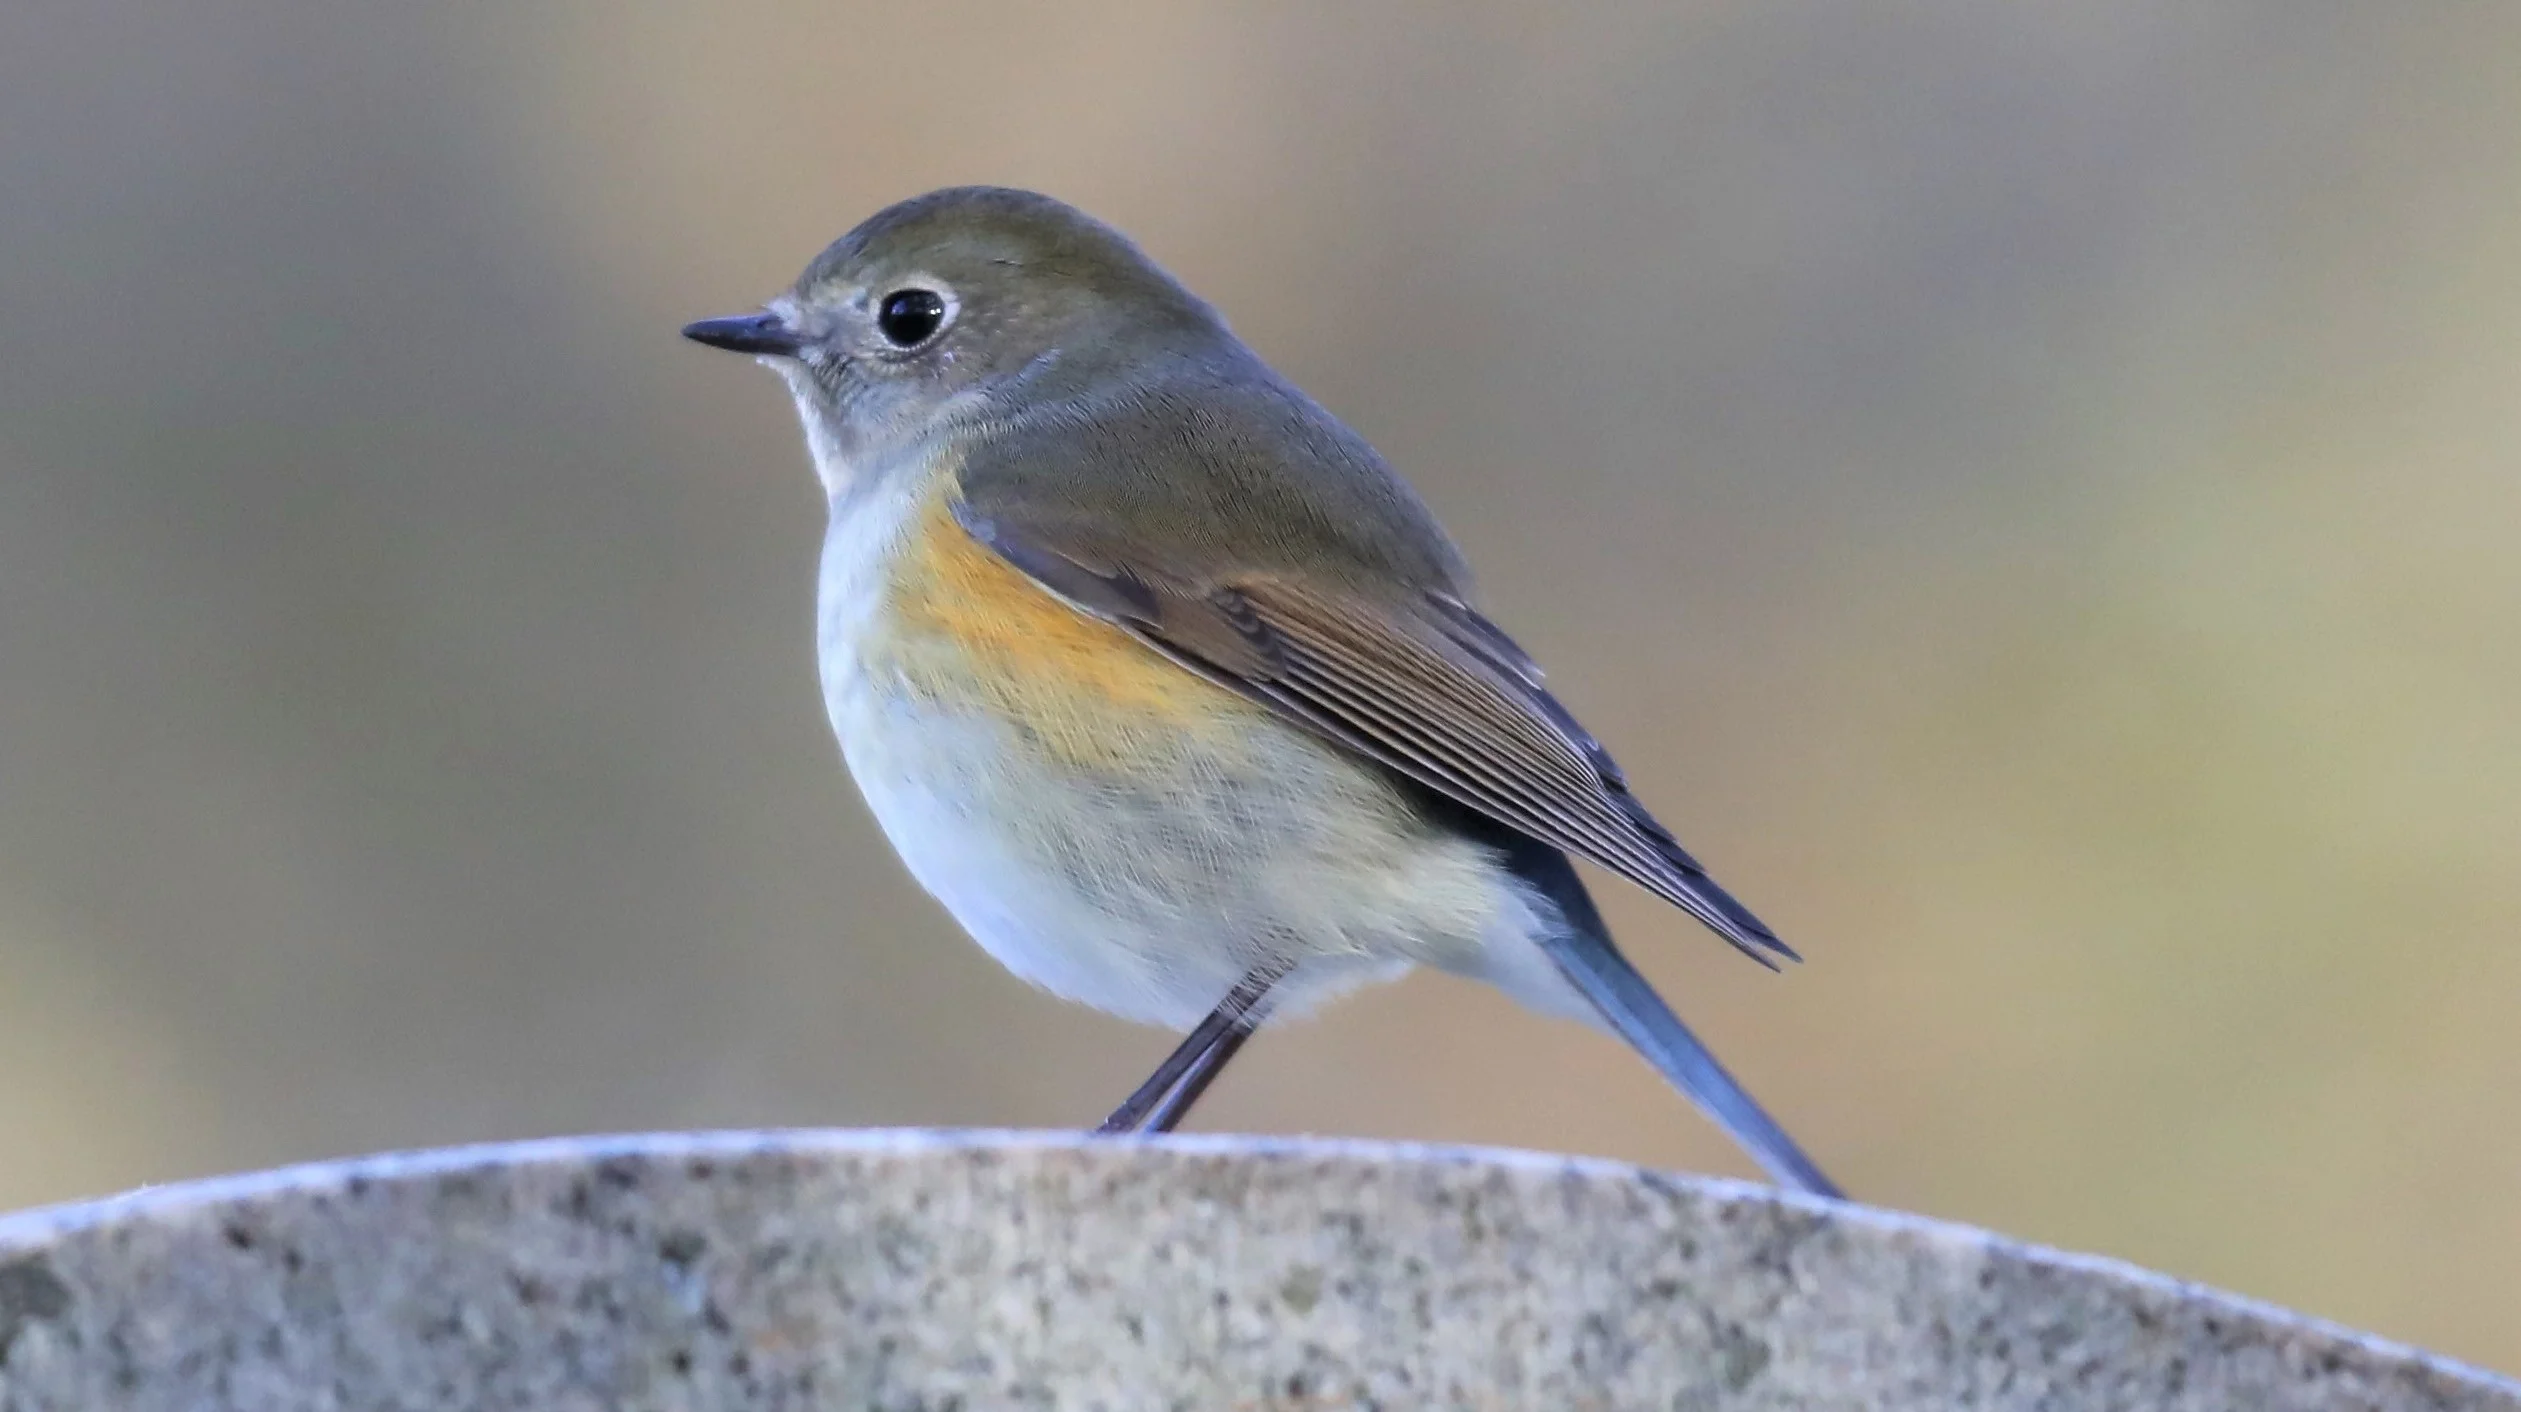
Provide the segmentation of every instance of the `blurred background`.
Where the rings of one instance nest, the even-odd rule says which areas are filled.
[[[1044,188],[1128,229],[1418,482],[1482,567],[1486,596],[1685,840],[1811,959],[1770,977],[1630,888],[1600,885],[1627,945],[1831,1170],[1862,1197],[2193,1276],[2511,1370],[2521,1355],[2521,83],[2521,6],[2451,4],[1398,6],[126,3],[0,7],[0,1208],[326,1154],[577,1131],[736,1125],[1089,1123],[1173,1042],[1063,1006],[1002,975],[908,882],[855,800],[828,736],[811,667],[810,585],[823,511],[776,379],[675,338],[685,319],[751,308],[840,230],[900,196],[971,180]],[[1445,979],[1417,978],[1253,1045],[1196,1125],[1525,1145],[1739,1174],[1742,1158],[1615,1044]]]

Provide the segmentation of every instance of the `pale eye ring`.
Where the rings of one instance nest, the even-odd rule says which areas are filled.
[[[915,348],[934,336],[945,320],[948,308],[945,299],[933,290],[913,287],[896,290],[883,296],[877,305],[876,326],[886,340],[901,349]]]

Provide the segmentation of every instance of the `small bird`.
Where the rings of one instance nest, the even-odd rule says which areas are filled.
[[[945,188],[889,207],[837,240],[759,312],[691,323],[686,338],[758,358],[786,380],[830,508],[817,601],[820,677],[839,747],[872,813],[916,880],[1003,966],[1057,996],[1189,1035],[1100,1131],[1170,1131],[1259,1025],[1422,965],[1492,983],[1533,1009],[1619,1035],[1789,1187],[1834,1197],[1839,1191],[1680,1021],[1615,946],[1568,855],[1590,860],[1671,902],[1765,965],[1795,954],[1711,878],[1632,794],[1612,758],[1549,692],[1535,663],[1475,606],[1467,565],[1421,500],[1369,445],[1241,343],[1218,314],[1114,230],[1052,198],[1015,189]]]

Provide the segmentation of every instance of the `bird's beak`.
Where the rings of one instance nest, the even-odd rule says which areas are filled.
[[[779,316],[765,311],[752,314],[703,320],[686,325],[681,332],[684,337],[715,348],[759,356],[796,356],[801,350],[802,340]]]

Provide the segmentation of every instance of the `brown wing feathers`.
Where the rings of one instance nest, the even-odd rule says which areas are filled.
[[[958,503],[956,515],[974,536],[1056,595],[1137,635],[1160,652],[1405,776],[1553,847],[1586,857],[1682,907],[1763,965],[1795,954],[1717,884],[1636,801],[1609,755],[1541,685],[1539,669],[1504,634],[1460,600],[1436,594],[1398,608],[1257,573],[1212,586],[1180,583],[1074,537],[1024,531]]]
[[[1418,614],[1405,621],[1367,606],[1324,598],[1307,589],[1264,580],[1242,587],[1285,646],[1286,686],[1324,703],[1380,741],[1407,749],[1421,769],[1387,761],[1428,785],[1551,845],[1591,858],[1689,911],[1747,953],[1767,963],[1765,952],[1793,954],[1710,878],[1634,800],[1609,755],[1528,675],[1504,675]]]

